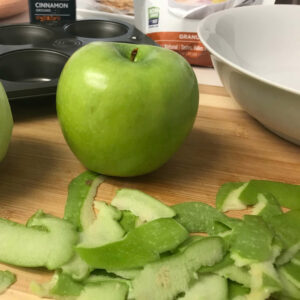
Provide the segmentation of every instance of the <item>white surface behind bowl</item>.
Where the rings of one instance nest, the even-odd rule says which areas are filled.
[[[214,65],[226,89],[241,105],[245,110],[271,130],[293,142],[300,144],[300,5],[270,5],[264,6],[260,5],[230,9],[210,15],[201,22],[199,28],[199,37],[211,54]]]

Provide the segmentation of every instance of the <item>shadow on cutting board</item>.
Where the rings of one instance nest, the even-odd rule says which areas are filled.
[[[10,101],[11,108],[14,120],[14,122],[21,122],[34,119],[42,119],[46,116],[56,116],[56,107],[55,96],[49,96],[49,97],[29,99],[25,99]]]
[[[57,162],[54,158],[60,154],[58,152],[50,143],[46,144],[41,141],[32,139],[25,139],[14,137],[11,142],[6,156],[0,165],[0,189],[3,195],[6,195],[5,200],[1,197],[2,201],[8,202],[10,201],[17,201],[26,195],[32,193],[36,189],[36,185],[40,186],[41,182],[46,183],[51,176],[53,177],[52,170],[56,169]]]
[[[145,175],[131,178],[118,178],[114,181],[123,182],[126,186],[131,185],[136,188],[145,188],[152,183],[168,183],[170,187],[174,184],[185,184],[186,182],[201,181],[201,178],[205,178],[214,167],[218,160],[218,158],[221,154],[221,149],[214,146],[215,144],[216,136],[213,135],[197,128],[194,127],[182,145],[166,164],[153,172]]]

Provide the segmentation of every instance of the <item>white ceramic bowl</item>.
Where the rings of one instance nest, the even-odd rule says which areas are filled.
[[[233,98],[251,115],[272,131],[286,139],[300,145],[300,5],[259,5],[231,9],[213,14],[201,21],[198,32],[200,39],[211,54],[214,66],[217,71],[224,86]]]

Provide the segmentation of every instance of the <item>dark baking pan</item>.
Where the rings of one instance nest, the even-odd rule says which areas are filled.
[[[98,41],[102,41],[157,45],[155,42],[131,25],[122,21],[118,22],[104,19],[98,20],[81,20],[59,26],[55,26],[31,24],[21,24],[2,26],[0,28],[0,80],[3,84],[10,100],[32,97],[38,97],[55,94],[58,79],[65,63],[72,54],[81,47],[91,42]]]

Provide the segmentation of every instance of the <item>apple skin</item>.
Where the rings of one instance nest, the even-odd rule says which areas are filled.
[[[1,82],[0,83],[0,162],[2,161],[6,154],[10,141],[12,133],[13,125],[13,119],[11,111],[9,102],[5,91],[3,86]]]
[[[58,118],[65,138],[70,148],[83,165],[90,170],[107,175],[126,177],[141,175],[151,172],[167,162],[182,143],[192,128],[197,113],[199,97],[197,80],[191,67],[184,58],[175,52],[155,46],[119,43],[93,42],[76,51],[67,62],[59,79],[56,98]],[[136,51],[136,55],[131,54]]]

